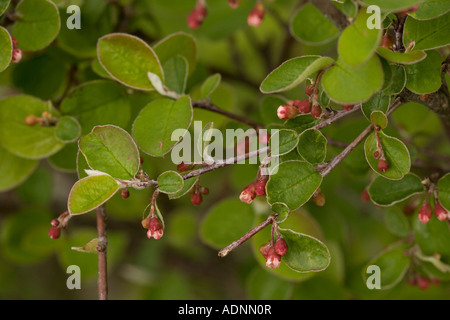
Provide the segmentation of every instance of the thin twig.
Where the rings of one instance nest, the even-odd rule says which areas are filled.
[[[218,254],[221,258],[226,256],[233,250],[248,240],[257,233],[263,229],[270,224],[272,224],[277,219],[278,215],[274,214],[275,215],[270,215],[267,219],[257,226],[252,229],[240,238],[221,250],[220,250]]]
[[[99,300],[108,300],[108,292],[107,269],[107,245],[106,222],[106,214],[104,205],[102,205],[96,209],[98,240],[97,250],[98,256],[98,292]]]
[[[311,3],[315,6],[341,31],[343,30],[350,24],[346,17],[337,7],[333,5],[332,1],[328,0],[310,0]]]

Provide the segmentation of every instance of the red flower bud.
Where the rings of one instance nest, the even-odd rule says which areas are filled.
[[[364,189],[361,193],[361,197],[362,201],[366,202],[370,201],[370,196],[367,189]]]
[[[379,159],[377,167],[381,172],[386,172],[389,168],[389,164],[386,159]]]
[[[416,279],[416,283],[418,287],[422,290],[427,290],[429,288],[430,284],[430,280],[427,278],[423,276],[418,276]]]
[[[184,163],[185,162],[181,162],[181,163],[177,165],[177,170],[180,172],[184,172],[189,170],[192,169],[192,165]]]
[[[381,46],[388,49],[391,49],[394,43],[394,41],[390,35],[386,33],[383,37],[381,42]]]
[[[276,242],[274,248],[275,248],[275,252],[279,255],[282,256],[286,254],[288,250],[288,248],[287,244],[283,238],[279,238]]]
[[[22,50],[18,49],[19,48],[14,48],[13,51],[12,55],[12,59],[11,62],[16,63],[20,62],[22,58]]]
[[[255,183],[254,188],[255,192],[257,196],[261,196],[266,194],[266,190],[265,190],[267,182],[267,178],[264,176],[263,176]]]
[[[57,227],[61,224],[60,223],[58,219],[55,219],[51,220],[51,224],[53,227]]]
[[[153,237],[155,240],[159,239],[163,236],[164,232],[163,226],[160,220],[156,217],[152,217],[149,222],[147,236],[149,239]]]
[[[228,2],[229,6],[233,9],[236,9],[238,6],[239,8],[239,6],[241,2],[241,0],[228,0]]]
[[[126,199],[128,198],[130,194],[128,188],[124,188],[123,190],[122,188],[121,195],[122,199]]]
[[[58,227],[54,227],[54,226],[50,228],[48,233],[50,238],[52,239],[56,239],[60,237],[61,231],[62,230]]]
[[[419,220],[423,223],[426,223],[431,219],[432,215],[432,210],[431,206],[428,201],[429,200],[425,200],[420,207],[418,213]]]
[[[294,105],[298,107],[299,111],[304,114],[312,112],[311,111],[311,103],[308,98],[305,100],[296,100],[294,101]]]
[[[15,37],[11,36],[12,44],[14,48],[18,46],[18,42]]]
[[[434,211],[434,212],[438,220],[443,221],[447,219],[448,217],[448,213],[446,209],[442,206],[438,200],[437,199],[435,204]]]
[[[320,119],[320,118],[322,114],[322,109],[320,105],[316,104],[317,105],[313,105],[311,111],[311,115],[316,118],[319,119]]]
[[[202,187],[200,190],[203,195],[208,195],[209,193],[209,189],[206,187]]]
[[[375,159],[379,159],[381,155],[379,151],[377,151],[379,150],[375,151],[373,155]]]
[[[197,206],[201,204],[203,200],[202,194],[199,192],[194,192],[191,196],[191,203],[195,206]]]
[[[305,88],[305,93],[309,96],[311,96],[314,92],[314,85],[312,84],[308,85]]]
[[[343,104],[345,105],[342,105],[343,109],[347,111],[349,111],[353,109],[354,107],[354,105],[347,104]]]
[[[265,8],[263,4],[259,1],[258,2],[249,14],[247,18],[247,21],[248,25],[252,26],[256,26],[254,27],[261,25],[262,22],[265,14]]]
[[[240,199],[241,201],[249,204],[253,202],[253,201],[256,196],[255,187],[255,183],[253,183],[244,188],[240,195]]]
[[[288,105],[281,105],[277,110],[277,115],[279,119],[290,119],[296,116],[299,112],[299,111],[298,107],[292,105],[286,104]]]
[[[267,261],[268,253],[270,248],[270,244],[268,243],[264,244],[262,244],[259,249],[260,252]]]
[[[196,29],[201,26],[201,25],[207,14],[207,10],[205,6],[199,2],[198,2],[196,7],[191,11],[187,18],[187,22],[190,29]]]
[[[275,251],[274,247],[270,247],[267,253],[266,266],[273,269],[277,268],[280,266],[281,256],[275,252]]]

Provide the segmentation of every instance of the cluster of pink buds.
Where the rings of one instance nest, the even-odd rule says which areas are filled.
[[[241,201],[246,203],[251,204],[256,197],[257,196],[262,196],[266,194],[266,185],[268,180],[267,176],[263,175],[261,175],[253,182],[244,188],[240,195],[240,199]]]
[[[247,22],[249,26],[253,26],[256,27],[261,25],[263,21],[265,13],[265,9],[264,5],[261,0],[258,0],[257,4],[254,7],[249,14],[247,18]]]
[[[181,163],[177,165],[177,170],[180,172],[184,172],[192,170],[197,166],[196,164],[192,164],[181,162]]]
[[[57,239],[59,238],[61,234],[61,230],[67,226],[69,219],[70,221],[71,216],[68,211],[67,211],[63,213],[56,219],[51,220],[51,227],[48,232],[49,237],[52,239]]]
[[[17,48],[18,44],[17,40],[12,36],[11,36],[13,47],[12,57],[11,62],[16,63],[20,62],[23,54],[21,49]]]
[[[438,285],[440,284],[440,280],[435,278],[431,278],[431,279],[425,276],[421,275],[413,275],[408,279],[408,283],[413,286],[417,286],[419,289],[423,290],[427,290],[430,286],[431,284]]]
[[[196,5],[195,7],[190,13],[187,18],[187,23],[190,29],[195,29],[199,28],[202,24],[207,15],[207,10],[205,0],[198,0]]]
[[[150,239],[152,238],[156,239],[156,240],[161,238],[163,236],[164,232],[163,224],[161,222],[156,216],[154,212],[153,206],[149,215],[149,216],[142,220],[142,225],[144,229],[148,229],[147,233],[147,237]]]
[[[450,220],[450,214],[441,204],[438,198],[436,197],[435,205],[434,206],[434,210],[433,210],[427,196],[427,198],[424,201],[419,208],[418,215],[419,220],[423,223],[427,223],[432,217],[433,211],[437,219],[441,221]]]
[[[279,268],[282,256],[286,254],[288,250],[288,247],[286,242],[283,238],[279,237],[273,246],[269,243],[261,245],[259,249],[261,253],[266,260],[266,266],[272,269]]]
[[[311,84],[305,87],[305,93],[310,97],[304,100],[297,99],[288,101],[288,103],[284,105],[280,105],[277,111],[277,115],[279,119],[290,119],[294,117],[299,114],[306,114],[310,113],[314,118],[321,119],[323,111],[321,106],[317,101],[317,94],[315,93],[316,89],[314,85]]]

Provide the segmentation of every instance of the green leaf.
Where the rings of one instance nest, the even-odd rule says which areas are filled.
[[[0,26],[0,72],[4,71],[10,64],[11,63],[13,47],[11,38],[8,31],[4,28]]]
[[[297,40],[308,45],[321,45],[329,42],[336,38],[339,33],[339,31],[333,23],[328,19],[311,3],[307,3],[298,10],[292,17],[290,24],[290,32]]]
[[[289,209],[291,211],[301,206],[308,201],[320,185],[322,181],[322,177],[315,169],[312,165],[306,162],[292,160],[280,163],[278,166],[273,169],[277,173],[271,174],[266,186],[267,196],[267,200],[269,204],[280,203],[284,203]]]
[[[426,223],[421,223],[416,213],[414,217],[414,221],[413,225],[415,241],[419,246],[421,250],[424,254],[429,256],[437,254],[441,255],[447,262],[450,257],[450,229],[449,225],[447,221],[440,221],[434,216]]]
[[[219,85],[221,81],[221,74],[217,73],[213,75],[212,75],[206,79],[203,83],[201,87],[201,99],[204,99],[210,96],[215,90]]]
[[[97,208],[108,200],[119,190],[120,186],[116,180],[110,176],[105,174],[95,175],[86,177],[76,182],[70,192],[68,200],[68,210],[71,215],[77,215],[86,213]]]
[[[399,180],[392,180],[379,176],[374,179],[368,187],[368,191],[371,199],[376,205],[383,206],[390,206],[409,198],[414,195],[424,192],[424,188],[419,177],[414,174],[409,173]]]
[[[327,149],[327,140],[323,134],[319,131],[315,129],[308,129],[299,135],[299,142],[297,148],[298,152],[305,160],[314,165],[321,163],[325,160]]]
[[[170,194],[168,195],[169,199],[176,199],[180,198],[188,193],[192,188],[195,184],[199,178],[197,177],[194,177],[184,180],[183,188],[177,192],[176,193]]]
[[[184,93],[186,87],[188,72],[188,64],[185,58],[181,56],[177,56],[172,58],[165,63],[163,67],[165,78],[165,86],[172,91],[176,92],[176,93],[180,94]]]
[[[366,159],[372,169],[380,175],[388,179],[399,180],[409,172],[411,164],[410,155],[408,149],[403,143],[403,142],[396,138],[388,136],[381,131],[378,132],[384,155],[389,164],[389,168],[386,172],[382,172],[377,168],[378,164],[378,160],[374,158],[374,154],[377,149],[377,141],[375,131],[365,140],[364,148]]]
[[[395,52],[383,47],[378,47],[377,49],[377,53],[385,59],[395,63],[402,64],[413,64],[418,62],[426,58],[427,54],[423,51],[417,50],[415,50],[408,52],[403,53],[399,52]]]
[[[260,91],[265,94],[285,91],[293,88],[305,80],[314,73],[327,67],[334,63],[334,60],[328,57],[314,56],[303,56],[287,60],[269,74],[263,81],[260,87]]]
[[[196,67],[197,61],[197,45],[194,37],[186,33],[182,32],[177,32],[166,37],[153,46],[154,51],[158,57],[162,65],[166,64],[169,60],[177,56],[181,56],[185,58],[188,63],[188,75],[192,74]]]
[[[380,43],[382,35],[382,30],[377,28],[369,29],[367,23],[371,15],[363,8],[359,13],[354,23],[345,29],[340,36],[338,44],[338,53],[342,62],[352,66],[357,66],[367,61],[373,54],[378,44]]]
[[[136,142],[143,151],[148,154],[153,156],[160,157],[169,152],[180,139],[176,141],[171,141],[172,133],[177,129],[188,129],[192,120],[192,116],[193,112],[191,102],[189,96],[185,96],[176,101],[168,99],[160,99],[152,102],[142,109],[139,115],[136,119],[133,125],[132,134]]]
[[[209,210],[201,224],[200,231],[202,240],[210,246],[216,249],[220,249],[228,245],[242,236],[252,228],[254,216],[253,212],[250,206],[242,202],[238,199],[233,198],[222,201],[216,204]]]
[[[298,233],[289,229],[285,229],[279,228],[280,233],[286,242],[288,247],[288,252],[282,257],[287,266],[295,271],[300,272],[322,271],[328,267],[330,263],[330,253],[326,245],[319,240],[309,235]]]
[[[445,14],[434,19],[423,21],[416,20],[410,17],[405,21],[403,40],[406,48],[411,41],[415,41],[414,50],[425,50],[439,48],[450,44],[450,32],[448,31],[450,27],[450,11]]]
[[[77,168],[76,161],[77,163],[78,143],[67,143],[61,150],[55,154],[48,158],[48,160],[52,167],[62,171],[69,172],[75,172]],[[87,167],[86,165],[86,169],[90,169]]]
[[[425,0],[398,0],[394,1],[390,0],[362,0],[363,3],[367,5],[376,5],[380,7],[382,11],[399,11],[403,9],[408,9],[415,5],[424,1]]]
[[[36,51],[47,47],[58,35],[60,28],[60,19],[59,12],[56,6],[52,1],[46,0],[23,0],[16,6],[15,14],[17,17],[17,21],[14,25],[12,31],[13,36],[17,39],[21,49],[27,51]]]
[[[30,160],[26,159],[16,156],[5,149],[0,145],[0,177],[1,175],[0,184],[0,192],[6,191],[14,188],[20,184],[28,178],[38,165],[38,161],[34,160]]]
[[[428,0],[422,3],[421,3],[417,10],[413,12],[409,12],[410,16],[418,20],[426,20],[435,18],[443,15],[447,13],[450,9],[450,0]]]
[[[366,282],[370,273],[365,273],[369,266],[374,265],[380,267],[381,283],[381,289],[386,290],[393,287],[403,279],[411,263],[411,258],[405,256],[404,252],[409,249],[409,245],[404,242],[398,242],[391,245],[381,252],[365,266],[363,273]]]
[[[99,60],[101,64],[111,77],[123,84],[132,88],[143,90],[153,90],[154,88],[148,78],[148,72],[154,73],[163,79],[163,71],[157,56],[151,47],[139,38],[128,34],[113,33],[102,37],[98,40],[97,52]]]
[[[50,103],[44,102],[36,98],[25,95],[13,96],[0,100],[0,141],[5,149],[18,156],[29,159],[39,159],[47,157],[59,151],[65,144],[56,140],[55,132],[56,126],[44,126],[37,124],[33,126],[29,126],[24,123],[25,118],[30,115],[41,117],[44,110],[51,114],[54,112]]]
[[[381,129],[387,128],[386,127],[388,123],[388,120],[384,112],[377,110],[376,110],[372,112],[370,116],[371,123],[372,123],[374,127],[378,127]]]
[[[280,223],[284,222],[288,217],[290,213],[289,208],[283,203],[274,203],[271,205],[271,209],[274,213],[278,214],[277,222]]]
[[[70,249],[80,252],[89,253],[93,253],[97,254],[98,253],[97,249],[98,243],[98,238],[95,238],[82,247],[73,247]]]
[[[299,134],[300,134],[307,129],[308,129],[314,126],[320,122],[321,121],[317,119],[309,114],[302,114],[286,121],[284,125],[285,128],[294,130]]]
[[[167,171],[161,174],[160,174],[157,180],[158,184],[158,189],[162,192],[168,194],[174,194],[182,190],[184,185],[184,181],[181,175],[178,173],[174,171]]]
[[[398,207],[393,206],[386,209],[384,213],[384,221],[388,230],[393,234],[399,237],[405,238],[405,237],[409,236],[411,232],[411,228],[409,224],[408,220],[404,212]]]
[[[125,180],[134,178],[140,166],[139,152],[135,143],[131,136],[124,130],[118,127],[110,126],[98,126],[93,129],[91,133],[81,138],[79,142],[79,146],[80,150],[84,155],[89,165],[92,169],[107,173],[113,177]]]
[[[437,184],[438,192],[438,197],[440,202],[443,207],[447,209],[447,211],[450,211],[450,173],[447,173],[447,174],[440,178]]]
[[[384,94],[389,95],[393,95],[398,94],[402,91],[405,86],[406,82],[406,74],[404,66],[392,64],[391,66],[392,74],[392,78],[390,83],[383,91]]]
[[[411,65],[405,65],[406,75],[407,73],[406,87],[411,91],[418,94],[424,94],[431,93],[436,91],[440,88],[441,84],[441,66],[442,58],[438,52],[434,51],[428,51],[425,59],[415,64]]]
[[[86,170],[91,170],[91,169],[88,164],[85,157],[80,150],[77,154],[76,163],[78,179],[80,179],[84,178],[88,176],[86,172]],[[79,150],[78,146],[77,145],[77,150]]]
[[[126,127],[129,122],[131,114],[131,105],[126,92],[126,88],[113,81],[107,80],[94,80],[83,84],[75,88],[62,102],[60,108],[62,114],[76,117],[82,126],[82,133],[86,134],[90,132],[95,125],[115,125],[121,127]]]
[[[10,3],[10,0],[0,0],[0,15],[1,15],[5,12],[8,7]]]
[[[271,152],[272,156],[278,156],[286,154],[293,150],[297,145],[299,141],[299,137],[296,131],[288,129],[283,129],[275,131],[271,136],[269,144],[271,148]]]
[[[75,118],[68,116],[64,116],[59,118],[56,127],[55,134],[57,139],[62,142],[65,143],[75,142],[80,136],[81,132],[81,127],[79,123]]]
[[[354,104],[368,100],[374,93],[380,90],[383,84],[383,73],[381,64],[377,56],[374,56],[366,62],[358,66],[350,66],[338,60],[337,64],[326,71],[322,79],[322,85],[330,99],[338,103],[345,104]]]

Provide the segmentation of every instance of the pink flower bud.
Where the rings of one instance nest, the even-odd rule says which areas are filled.
[[[282,256],[286,254],[288,250],[288,247],[286,242],[283,238],[279,238],[276,242],[274,248],[275,248],[275,252],[279,255]]]
[[[311,115],[316,118],[319,119],[321,118],[322,112],[322,107],[321,109],[320,105],[316,104],[317,105],[313,105],[311,111]]]
[[[305,99],[307,100],[296,100],[294,101],[294,105],[298,107],[299,111],[304,114],[312,112],[311,111],[311,103],[309,99]]]
[[[61,233],[61,229],[58,227],[51,227],[49,230],[48,234],[51,239],[55,239],[59,238]]]
[[[58,227],[59,225],[60,224],[58,219],[55,219],[51,220],[51,225],[54,227]]]
[[[200,192],[194,192],[191,196],[191,203],[195,206],[197,206],[201,204],[203,200],[203,198]]]
[[[229,3],[230,8],[235,9],[238,7],[239,7],[239,6],[241,2],[241,0],[228,0],[228,5]]]
[[[389,168],[389,164],[387,160],[385,159],[379,159],[377,166],[378,170],[380,170],[382,172],[386,172]]]
[[[431,219],[432,215],[432,209],[428,201],[429,200],[425,200],[420,207],[418,213],[419,220],[423,223],[426,223]]]
[[[289,105],[281,105],[277,110],[277,115],[279,119],[290,119],[294,117],[298,114],[299,114],[299,110],[298,107],[291,105],[287,104]]]
[[[370,201],[370,196],[367,189],[364,189],[361,194],[361,197],[362,201],[366,202]]]
[[[430,284],[430,280],[427,278],[423,276],[418,276],[416,279],[416,283],[418,287],[422,290],[427,290],[429,288]]]
[[[270,248],[270,244],[268,243],[261,245],[259,249],[260,252],[267,261],[268,253]]]
[[[354,105],[345,104],[343,105],[342,106],[344,110],[349,111],[353,109],[354,107]]]
[[[13,51],[12,58],[11,62],[16,63],[20,62],[22,58],[22,50],[17,48],[14,48]]]
[[[200,1],[198,1],[196,6],[190,13],[187,18],[187,22],[190,29],[196,29],[201,26],[201,25],[207,14],[207,10],[203,3]]]
[[[447,219],[448,215],[448,213],[446,209],[442,206],[438,200],[437,199],[435,204],[434,211],[434,212],[438,220],[443,221]]]
[[[122,199],[126,199],[128,198],[130,194],[128,188],[124,188],[123,190],[122,188],[121,195]]]
[[[256,5],[249,14],[247,18],[248,25],[252,26],[256,26],[254,27],[261,25],[262,22],[264,17],[265,12],[265,8],[263,4],[259,1],[258,2]]]
[[[163,236],[164,232],[163,226],[161,222],[158,218],[154,216],[150,219],[148,229],[147,236],[149,239],[153,237],[155,240],[159,239]]]
[[[267,254],[266,265],[268,267],[272,269],[278,268],[280,266],[281,256],[275,252],[275,251],[274,247],[270,247]]]
[[[12,43],[14,48],[18,46],[18,42],[15,37],[11,36]]]
[[[314,92],[314,85],[312,84],[308,85],[305,88],[305,94],[308,94],[306,95],[311,96]]]
[[[255,183],[254,189],[257,196],[261,196],[266,194],[266,190],[265,190],[267,182],[267,177],[263,176]]]
[[[240,200],[248,204],[251,204],[256,196],[255,188],[255,184],[253,183],[252,183],[243,190],[240,195]]]

